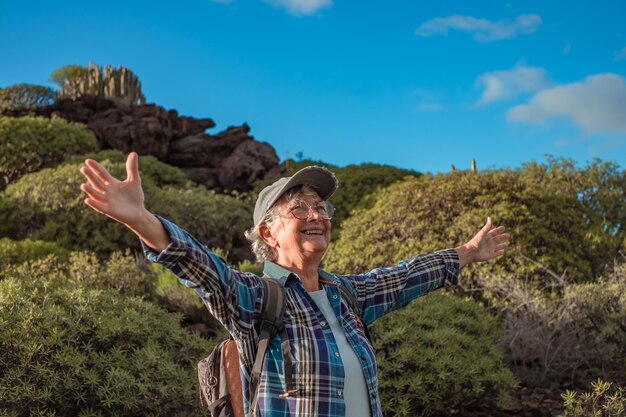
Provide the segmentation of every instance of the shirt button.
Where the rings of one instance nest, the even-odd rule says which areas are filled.
[[[321,324],[322,327],[326,327],[327,325],[328,324],[324,321],[322,321]]]
[[[337,299],[338,297],[336,293],[334,296],[333,294],[333,299]]]
[[[338,351],[335,351],[334,353],[335,357],[339,357],[340,355]]]
[[[340,398],[341,397],[343,396],[343,391],[341,390],[337,390],[337,394]]]

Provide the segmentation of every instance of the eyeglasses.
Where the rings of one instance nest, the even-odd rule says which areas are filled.
[[[326,220],[330,220],[334,214],[335,208],[331,204],[324,201],[318,203],[314,206],[310,205],[304,201],[300,200],[295,200],[294,204],[288,209],[293,215],[296,218],[300,220],[306,220],[309,218],[309,214],[312,210],[318,213],[321,219]]]

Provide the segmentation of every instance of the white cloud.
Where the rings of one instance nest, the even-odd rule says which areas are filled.
[[[298,16],[311,15],[324,8],[328,8],[332,6],[332,0],[265,0],[275,6],[286,9],[291,14]]]
[[[626,47],[625,47],[615,54],[615,60],[626,60]]]
[[[476,84],[485,88],[482,95],[476,105],[481,106],[486,105],[499,100],[509,99],[520,93],[537,91],[547,87],[548,83],[546,79],[545,69],[518,65],[510,70],[498,71],[484,73],[476,80]]]
[[[428,37],[434,34],[446,34],[451,29],[472,33],[475,40],[481,42],[488,42],[513,38],[521,34],[533,34],[542,23],[541,16],[534,14],[528,14],[516,17],[514,21],[508,19],[497,21],[492,21],[482,18],[477,18],[470,16],[456,15],[452,16],[435,18],[426,22],[416,29],[416,34],[422,36]]]
[[[559,86],[538,92],[527,104],[514,107],[507,114],[507,119],[511,121],[519,121],[540,124],[549,119],[560,117],[568,118],[587,134],[606,132],[626,133],[626,79],[618,74],[604,73],[590,76],[579,82]]]

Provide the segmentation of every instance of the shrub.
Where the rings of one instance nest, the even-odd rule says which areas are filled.
[[[47,257],[49,255],[53,255],[60,259],[65,260],[69,260],[69,253],[55,244],[51,242],[35,241],[28,239],[21,241],[15,241],[8,238],[2,238],[0,241],[0,268],[4,268],[10,264],[18,264]]]
[[[151,273],[151,299],[165,307],[168,311],[177,312],[184,314],[186,322],[194,324],[201,324],[206,326],[206,334],[216,336],[225,331],[222,326],[210,313],[198,295],[195,290],[186,287],[180,283],[176,276],[159,264],[154,263],[150,265]],[[247,259],[234,266],[235,269],[244,272],[251,272],[260,276],[263,274],[261,265],[252,262]],[[229,259],[228,253],[220,248],[212,248],[212,251],[222,258]]]
[[[568,391],[562,394],[564,401],[564,410],[560,417],[622,417],[626,416],[626,389],[615,385],[609,382],[599,380],[592,384],[592,391],[583,393],[580,395],[573,391]]]
[[[502,350],[498,343],[499,333],[497,321],[478,304],[443,292],[438,292],[417,300],[407,306],[380,319],[371,328],[378,364],[382,406],[385,415],[394,415],[398,417],[429,416],[452,407],[467,406],[477,403],[494,402],[505,395],[515,384],[514,378],[503,362]]]
[[[81,164],[67,164],[25,175],[17,182],[8,186],[4,196],[13,202],[7,205],[20,206],[29,217],[24,219],[29,228],[25,230],[13,230],[11,238],[22,239],[29,236],[41,240],[57,242],[60,246],[70,249],[81,249],[96,252],[99,256],[128,248],[139,250],[140,244],[136,236],[122,225],[92,210],[83,203],[85,196],[78,188],[85,180],[79,170]],[[156,186],[150,176],[145,175],[142,182],[146,198],[145,204],[148,209],[177,223],[188,230],[207,246],[218,246],[230,249],[236,247],[247,247],[247,242],[243,242],[243,232],[251,223],[251,203],[231,196],[217,194],[202,187],[179,189],[168,187],[161,189]],[[103,160],[102,164],[117,178],[126,178],[124,163]]]
[[[73,252],[70,257],[67,273],[68,280],[72,283],[96,289],[110,289],[124,295],[144,296],[149,293],[151,285],[149,271],[143,270],[139,265],[135,256],[128,249],[123,252],[113,252],[107,260],[99,260],[94,253],[86,252]]]
[[[54,103],[56,99],[56,94],[54,90],[48,87],[31,84],[17,84],[4,88],[0,89],[0,110],[9,109],[16,109],[31,108],[50,105]]]
[[[626,231],[626,208],[623,204],[626,187],[626,174],[609,170],[603,174],[611,178],[580,185],[568,179],[559,179],[560,167],[552,167],[542,170],[531,167],[520,171],[501,171],[477,173],[456,172],[427,179],[409,179],[395,184],[380,192],[372,209],[359,211],[343,223],[339,240],[333,245],[326,261],[329,268],[353,272],[392,263],[420,252],[428,252],[446,247],[458,246],[473,236],[484,224],[488,215],[492,216],[497,224],[505,224],[512,236],[509,254],[497,262],[470,265],[467,271],[472,275],[526,276],[539,281],[549,278],[543,266],[551,270],[564,271],[576,281],[591,280],[603,271],[617,256]],[[607,186],[613,192],[606,192],[595,205],[595,212],[586,208],[578,193],[611,182],[617,183]],[[591,172],[597,169],[593,166],[576,173],[577,178]]]
[[[93,211],[82,203],[85,197],[78,186],[85,181],[79,170],[80,165],[64,164],[58,167],[45,169],[24,176],[7,188],[4,194],[20,206],[29,218],[25,219],[29,229],[14,231],[13,239],[22,239],[26,237],[53,242],[66,249],[81,250],[91,250],[101,255],[125,248],[138,248],[139,244],[137,238],[121,224]],[[146,188],[150,189],[150,184],[145,184]],[[116,166],[117,171],[124,168]]]
[[[13,276],[0,281],[0,414],[15,416],[46,415],[81,416],[134,416],[139,415],[162,416],[182,416],[203,415],[198,407],[195,364],[210,350],[206,341],[186,332],[179,327],[180,316],[168,314],[152,304],[137,298],[121,296],[114,291],[93,289],[67,282],[48,259],[14,269]]]
[[[244,231],[252,226],[252,203],[246,199],[240,199],[231,195],[219,194],[202,186],[196,186],[184,189],[166,187],[160,192],[154,194],[149,201],[147,193],[146,207],[155,213],[162,215],[193,234],[200,242],[209,247],[220,247],[231,254],[232,260],[239,261],[245,258],[234,249],[245,248],[245,253],[249,254],[249,243],[244,236]]]
[[[15,181],[19,176],[47,167],[55,166],[64,160],[68,155],[93,151],[96,147],[96,140],[92,133],[81,127],[69,124],[61,119],[51,119],[29,116],[16,118],[0,116],[0,177],[0,188],[4,188],[8,184]]]
[[[186,287],[180,283],[176,276],[159,264],[151,264],[151,283],[152,288],[150,297],[155,302],[163,306],[169,311],[183,314],[186,322],[195,324],[200,323],[207,326],[205,331],[212,336],[218,335],[223,329],[221,325],[209,312],[196,292],[192,289]]]
[[[178,168],[160,161],[152,155],[141,155],[139,162],[139,169],[142,180],[148,179],[155,185],[160,187],[167,186],[172,186],[182,188],[186,187],[190,185],[190,181],[184,172]],[[121,151],[109,149],[105,150],[77,155],[67,158],[65,162],[69,164],[82,164],[87,158],[95,160],[99,162],[108,161],[108,163],[119,164],[124,165],[128,156]],[[123,173],[125,179],[125,170]]]
[[[492,304],[502,318],[507,359],[520,379],[532,386],[542,385],[584,383],[599,377],[606,378],[626,374],[626,297],[623,292],[626,287],[626,262],[616,266],[611,273],[591,283],[568,283],[565,277],[554,274],[547,288],[538,288],[523,281],[511,279],[484,280],[485,289],[496,299]]]
[[[7,237],[16,240],[20,240],[25,238],[31,234],[42,221],[42,215],[38,211],[31,207],[22,205],[19,201],[12,198],[2,191],[0,191],[0,236]]]

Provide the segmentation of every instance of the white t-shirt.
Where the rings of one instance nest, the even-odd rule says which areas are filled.
[[[308,293],[312,298],[326,319],[335,339],[343,365],[345,374],[344,385],[345,417],[369,417],[371,414],[367,387],[363,371],[359,360],[349,343],[343,330],[329,301],[325,289]]]

